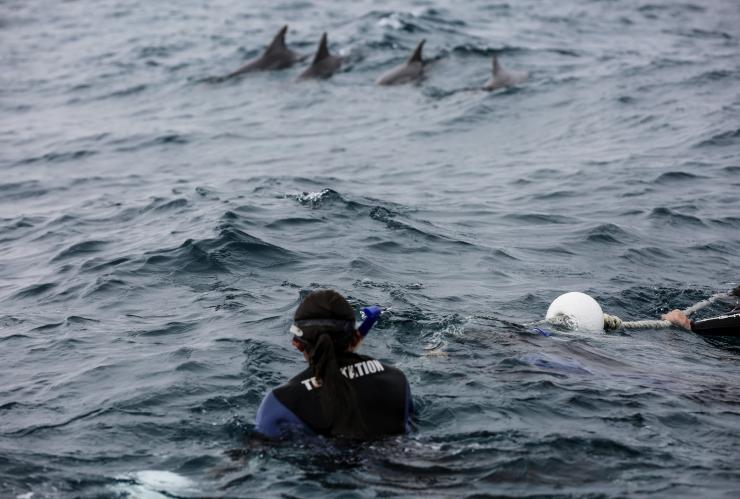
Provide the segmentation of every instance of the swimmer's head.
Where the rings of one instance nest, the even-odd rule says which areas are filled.
[[[291,331],[294,335],[292,344],[303,353],[315,378],[321,382],[321,390],[317,391],[320,398],[322,411],[332,419],[333,434],[351,437],[362,435],[366,427],[360,412],[354,387],[341,371],[339,359],[342,353],[353,350],[362,340],[360,333],[356,330],[354,309],[342,295],[333,290],[319,289],[308,294],[298,307],[294,315],[294,321]]]
[[[307,295],[298,307],[294,315],[294,322],[290,329],[300,343],[314,343],[322,334],[328,334],[336,346],[348,346],[356,333],[355,316],[353,308],[342,295],[335,291],[326,289],[317,289]]]

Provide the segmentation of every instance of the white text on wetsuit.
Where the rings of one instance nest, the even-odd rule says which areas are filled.
[[[352,379],[375,373],[385,371],[383,366],[378,360],[368,360],[340,368],[342,375],[349,379]],[[314,377],[301,381],[308,391],[310,391],[314,388],[318,388],[322,384]]]

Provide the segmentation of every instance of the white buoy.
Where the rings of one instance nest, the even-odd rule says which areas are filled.
[[[603,331],[604,325],[604,314],[599,304],[593,298],[586,294],[579,292],[571,292],[560,295],[552,302],[547,311],[545,320],[549,323],[565,327],[569,329],[590,332],[594,332]]]

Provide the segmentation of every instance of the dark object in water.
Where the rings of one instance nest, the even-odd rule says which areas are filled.
[[[376,83],[379,85],[392,85],[404,83],[419,79],[423,75],[424,63],[422,56],[422,50],[426,39],[422,39],[418,44],[407,61],[401,65],[397,66],[380,76]]]
[[[708,336],[740,336],[740,313],[730,314],[696,321],[692,325],[692,331],[698,334]]]
[[[330,54],[328,47],[327,35],[325,31],[322,36],[316,53],[312,63],[297,79],[306,79],[315,78],[324,79],[328,78],[341,67],[342,62],[342,58]]]
[[[250,61],[226,77],[229,78],[248,72],[268,70],[278,70],[287,68],[293,65],[299,58],[297,54],[286,47],[285,40],[285,36],[289,27],[285,24],[278,32],[273,39],[271,43],[265,50],[262,55]]]

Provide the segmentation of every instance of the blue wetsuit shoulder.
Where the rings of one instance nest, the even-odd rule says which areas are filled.
[[[291,411],[276,398],[272,390],[265,397],[259,407],[256,415],[255,430],[266,437],[273,439],[279,439],[291,434],[299,433],[312,435],[313,431]]]

